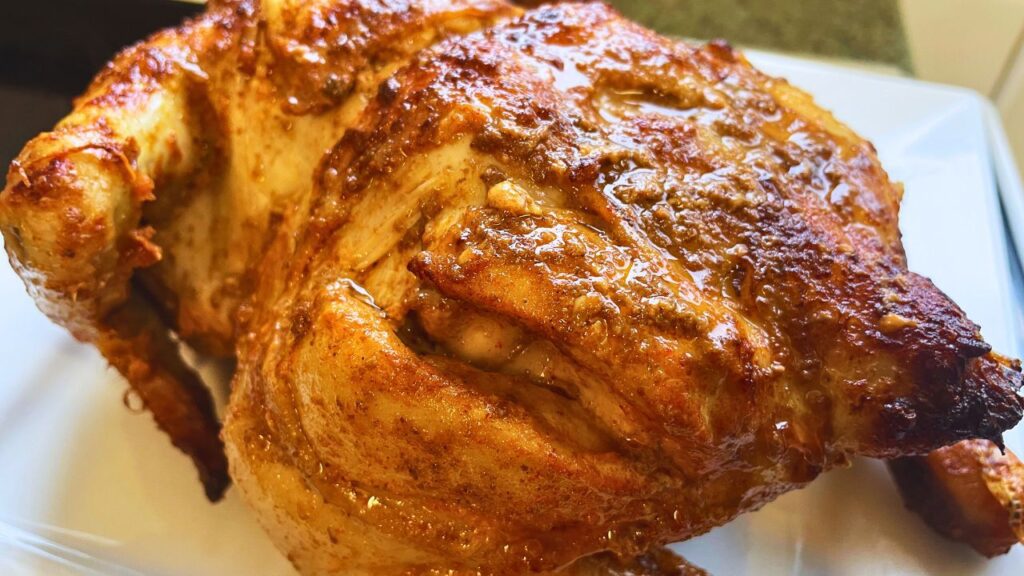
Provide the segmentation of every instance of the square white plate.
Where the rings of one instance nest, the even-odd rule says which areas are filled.
[[[120,402],[127,385],[92,348],[78,344],[38,313],[10,268],[0,263],[0,523],[0,574],[163,574],[167,575],[294,574],[290,567],[272,547],[233,490],[221,504],[210,505],[204,499],[192,467],[155,428],[148,416],[131,414]],[[1021,356],[1007,252],[992,159],[1007,151],[990,147],[990,105],[970,92],[755,52],[750,58],[763,69],[813,93],[821,104],[875,143],[890,174],[907,185],[901,223],[912,269],[931,277],[981,325],[989,342],[1007,354]],[[859,461],[850,469],[828,473],[805,490],[788,494],[760,511],[677,547],[687,558],[718,576],[804,574],[822,575],[925,574],[1012,576],[1024,575],[1024,546],[994,561],[985,561],[966,548],[940,539],[905,509],[880,462]],[[1007,434],[1007,444],[1018,450],[1024,447],[1020,431]]]

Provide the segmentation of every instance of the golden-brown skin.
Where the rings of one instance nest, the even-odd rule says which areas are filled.
[[[57,130],[28,144],[0,197],[0,223],[13,261],[47,314],[99,348],[142,390],[148,381],[121,365],[167,354],[135,328],[159,314],[180,337],[207,353],[237,356],[238,367],[223,436],[233,478],[277,544],[305,574],[511,574],[560,570],[656,573],[667,560],[615,567],[662,544],[694,536],[806,483],[857,454],[883,458],[920,454],[968,438],[996,438],[1021,418],[1020,366],[990,352],[973,323],[928,280],[907,271],[898,229],[899,187],[890,182],[871,147],[797,89],[754,70],[742,56],[720,42],[697,48],[655,36],[600,4],[567,4],[523,13],[499,0],[240,0],[216,3],[199,19],[125,52],[96,82]],[[186,374],[168,369],[147,406],[202,469],[213,469],[216,424]]]
[[[237,307],[249,295],[255,263],[286,214],[309,196],[312,169],[355,119],[380,82],[406,61],[408,55],[446,35],[476,29],[488,18],[512,14],[512,7],[489,0],[402,2],[380,11],[373,3],[279,0],[264,2],[215,2],[203,17],[157,35],[119,55],[75,103],[74,111],[53,130],[30,141],[11,167],[0,201],[0,225],[11,261],[42,310],[79,339],[95,343],[111,363],[127,377],[163,429],[196,462],[210,498],[218,498],[228,483],[227,468],[209,396],[171,346],[161,346],[167,365],[161,368],[136,352],[165,336],[152,330],[138,343],[138,330],[113,326],[108,317],[122,307],[131,307],[135,318],[160,316],[178,336],[208,355],[233,356]]]
[[[981,554],[991,557],[1006,553],[1015,543],[1024,542],[1024,464],[1011,452],[1002,450],[992,442],[974,439],[936,450],[926,456],[909,457],[891,461],[889,465],[906,504],[939,533],[951,539],[967,543]]]

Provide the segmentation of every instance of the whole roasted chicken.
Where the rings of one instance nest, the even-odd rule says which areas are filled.
[[[688,568],[656,547],[705,532],[860,455],[887,459],[918,455],[969,439],[995,442],[1022,417],[1020,365],[994,353],[960,309],[926,279],[908,271],[897,225],[901,188],[888,179],[871,146],[783,80],[764,76],[724,42],[698,47],[656,36],[600,4],[560,4],[526,12],[500,0],[220,0],[200,17],[125,51],[101,74],[54,131],[35,138],[12,165],[0,203],[0,224],[12,262],[45,314],[100,350],[124,375],[177,446],[194,459],[211,500],[233,479],[281,550],[306,574],[685,573]],[[179,343],[238,362],[223,432],[206,388],[180,356]],[[1010,477],[969,485],[951,507],[1000,494],[988,520],[1020,509],[1023,487]],[[946,469],[939,465],[920,473],[940,484]]]

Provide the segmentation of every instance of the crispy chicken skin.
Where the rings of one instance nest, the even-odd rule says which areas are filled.
[[[491,0],[395,2],[276,2],[213,2],[205,15],[120,53],[75,103],[73,112],[52,130],[30,141],[12,165],[0,201],[0,225],[10,259],[43,312],[81,340],[94,343],[127,378],[175,444],[194,459],[211,499],[219,498],[230,481],[209,393],[180,359],[164,325],[203,353],[231,357],[235,351],[236,318],[240,303],[250,294],[254,266],[287,212],[308,199],[313,168],[352,123],[382,81],[408,60],[409,55],[446,35],[467,32],[515,11],[510,6]],[[130,317],[141,330],[114,317]]]
[[[223,435],[232,477],[276,543],[304,574],[696,573],[656,547],[703,533],[859,455],[883,458],[918,455],[967,439],[997,439],[1022,417],[1020,364],[994,354],[962,311],[926,279],[907,271],[897,223],[901,189],[887,178],[871,146],[786,82],[763,75],[723,42],[696,47],[656,36],[600,4],[563,4],[525,12],[499,0],[237,0],[214,2],[203,16],[124,52],[97,80],[57,129],[32,141],[12,167],[0,204],[0,223],[12,261],[45,313],[83,340],[94,342],[140,393],[158,422],[197,463],[212,497],[227,484],[210,401],[173,349],[171,332],[207,354],[237,357],[237,367]]]

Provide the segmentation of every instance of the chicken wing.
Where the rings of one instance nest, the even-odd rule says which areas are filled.
[[[1024,541],[1024,464],[1011,452],[1002,450],[992,442],[981,440],[970,440],[934,451],[926,456],[907,457],[891,461],[889,466],[908,508],[921,515],[924,520],[938,532],[950,539],[965,542],[981,554],[990,557],[1007,553],[1014,544]]]
[[[159,317],[180,338],[207,355],[234,356],[238,307],[252,291],[254,265],[290,210],[310,196],[310,177],[322,154],[337,141],[384,80],[418,50],[449,34],[464,33],[515,10],[496,0],[396,2],[389,3],[273,0],[264,2],[213,2],[205,15],[126,50],[111,63],[75,103],[74,111],[53,130],[30,141],[11,167],[0,201],[0,226],[11,261],[43,312],[82,341],[95,343],[113,365],[124,374],[174,443],[194,459],[211,499],[219,498],[229,481],[209,395],[170,345],[162,346],[161,364],[147,351],[161,334],[121,328],[113,318],[130,305],[132,316]]]

